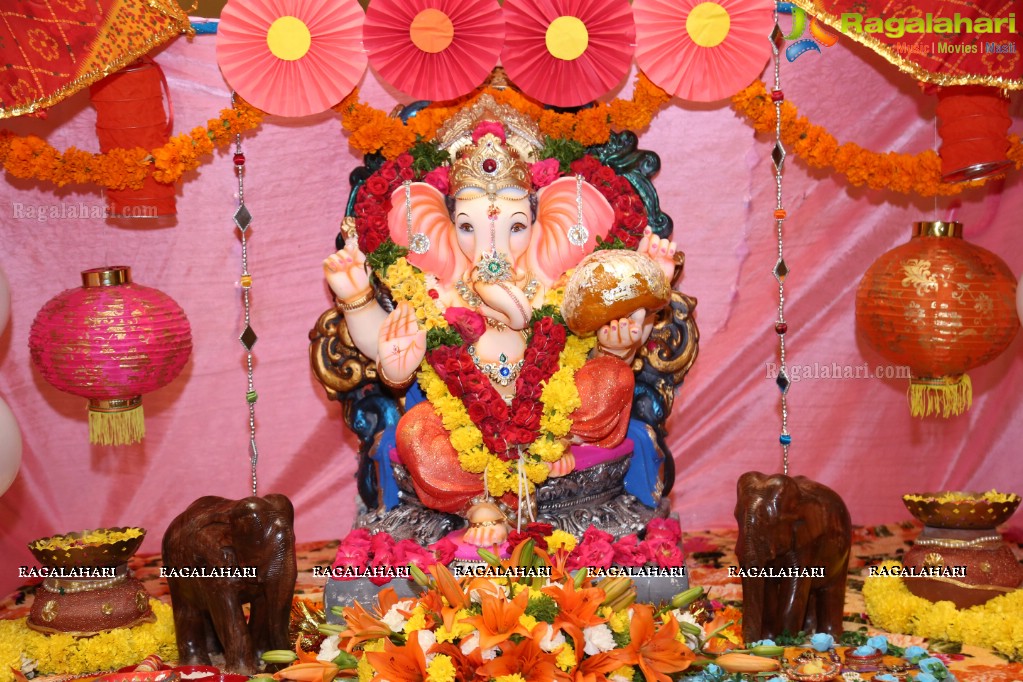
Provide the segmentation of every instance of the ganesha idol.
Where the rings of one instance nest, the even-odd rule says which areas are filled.
[[[696,355],[696,329],[688,313],[696,302],[671,289],[682,259],[674,243],[649,229],[642,199],[623,177],[591,156],[576,160],[564,175],[557,159],[540,160],[541,141],[535,122],[487,97],[449,121],[438,134],[428,159],[405,154],[358,178],[342,247],[324,261],[324,273],[337,303],[311,332],[313,367],[330,395],[344,404],[346,421],[361,439],[359,490],[363,505],[356,524],[427,544],[449,534],[467,547],[500,545],[512,527],[539,520],[580,535],[591,524],[617,536],[641,532],[650,519],[670,513],[665,496],[675,474],[664,441],[664,425],[674,392]]]

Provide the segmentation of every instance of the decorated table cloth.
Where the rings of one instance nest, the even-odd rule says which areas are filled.
[[[846,629],[855,630],[865,626],[866,620],[862,589],[867,566],[878,564],[885,560],[901,558],[922,528],[916,521],[870,527],[854,526],[852,548],[844,609]],[[740,577],[729,577],[729,567],[738,566],[734,551],[738,533],[733,528],[686,532],[684,540],[690,584],[705,587],[711,598],[721,602],[741,602],[742,594]],[[1011,663],[985,649],[963,645],[961,652],[940,654],[960,682],[1023,682],[1023,662]],[[338,540],[298,544],[297,548],[298,574],[295,596],[311,602],[321,602],[326,578],[314,575],[315,569],[329,567],[335,558]],[[166,580],[160,577],[160,555],[146,555],[133,557],[130,567],[152,596],[170,604],[170,598]],[[23,618],[30,612],[36,589],[41,580],[37,579],[7,596],[0,604],[0,619]],[[1001,530],[1019,560],[1023,563],[1023,527],[1008,527]],[[928,640],[894,633],[887,633],[867,625],[869,634],[887,634],[892,642],[903,647],[914,644],[926,646]]]

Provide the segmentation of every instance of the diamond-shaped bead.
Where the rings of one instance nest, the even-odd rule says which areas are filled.
[[[785,159],[786,155],[786,152],[779,140],[776,144],[772,152],[772,159],[776,168],[780,170]]]
[[[790,381],[784,369],[782,369],[779,373],[778,377],[776,378],[776,382],[783,395],[786,394],[788,390],[790,385]]]
[[[778,25],[779,24],[775,24],[773,30],[771,34],[771,41],[775,43],[779,42],[784,37],[784,33],[783,33]]]
[[[247,325],[245,329],[239,338],[243,346],[250,352],[258,338],[251,326]]]
[[[780,282],[784,282],[785,279],[789,271],[785,262],[784,259],[779,259],[773,271],[775,278]]]
[[[234,221],[239,229],[243,232],[247,230],[251,222],[252,217],[246,206],[242,203],[236,211],[234,215]]]

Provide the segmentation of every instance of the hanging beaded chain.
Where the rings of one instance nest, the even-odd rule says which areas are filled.
[[[246,351],[247,385],[246,398],[249,416],[249,424],[252,495],[257,495],[257,471],[258,451],[256,441],[255,416],[255,406],[258,396],[254,389],[252,348],[258,339],[250,324],[251,318],[251,308],[250,291],[252,283],[252,277],[248,270],[247,233],[252,221],[252,217],[245,204],[244,187],[244,172],[245,158],[241,144],[241,135],[237,134],[235,142],[235,152],[233,160],[238,183],[238,197],[239,205],[232,218],[240,234],[241,248],[241,271],[240,281],[244,310],[244,329],[239,339]],[[235,97],[232,93],[232,104],[235,105]]]
[[[790,385],[786,367],[786,347],[785,343],[787,328],[784,312],[784,282],[789,271],[783,256],[783,228],[787,213],[783,206],[783,165],[786,154],[781,138],[781,111],[784,98],[780,80],[780,52],[778,46],[778,40],[783,34],[778,24],[778,12],[776,7],[774,15],[775,25],[771,35],[774,82],[771,97],[775,107],[776,121],[775,129],[776,141],[772,154],[775,172],[776,198],[776,206],[774,213],[777,238],[777,262],[772,272],[778,284],[778,316],[775,325],[775,330],[779,340],[779,353],[780,369],[776,381],[781,393],[781,407],[782,419],[779,439],[783,453],[783,474],[788,476],[789,466],[789,449],[792,439],[788,429],[788,414],[787,395]]]
[[[428,251],[431,245],[430,239],[425,233],[419,232],[413,233],[413,223],[411,193],[411,181],[407,180],[402,183],[404,188],[406,217],[407,235],[409,246],[409,250],[416,254],[422,255]]]
[[[576,175],[576,197],[577,219],[568,232],[568,239],[570,243],[576,246],[583,247],[586,243],[589,237],[589,231],[583,222],[583,214],[582,187],[583,179],[581,175]]]

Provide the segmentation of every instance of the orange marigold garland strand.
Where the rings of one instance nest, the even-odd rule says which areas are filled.
[[[781,106],[782,139],[787,151],[793,152],[811,167],[830,169],[845,176],[851,184],[858,186],[865,184],[874,189],[884,189],[907,194],[912,193],[927,197],[939,195],[945,196],[959,194],[963,189],[983,185],[982,181],[972,183],[950,184],[941,182],[940,159],[935,151],[929,150],[916,155],[893,153],[879,153],[864,149],[854,143],[840,144],[825,128],[813,124],[786,100]],[[732,97],[733,108],[750,121],[757,132],[767,133],[775,131],[775,107],[764,83],[758,81]],[[1023,147],[1017,134],[1009,137],[1010,147],[1009,158],[1015,162],[1017,169],[1023,168]]]
[[[0,131],[0,165],[14,177],[51,182],[59,186],[70,184],[94,184],[107,189],[138,189],[149,172],[159,183],[174,183],[185,173],[198,167],[204,157],[218,148],[227,146],[237,135],[259,127],[264,113],[239,100],[239,107],[224,109],[216,119],[211,119],[205,127],[197,127],[190,132],[178,135],[159,148],[149,151],[139,148],[127,149],[117,148],[104,153],[91,153],[71,147],[61,153],[37,136],[18,136],[8,131]]]
[[[353,150],[363,154],[379,152],[387,159],[393,159],[413,145],[417,138],[431,139],[439,127],[458,110],[485,94],[490,94],[499,104],[506,104],[538,121],[542,133],[554,138],[572,139],[586,146],[607,142],[612,130],[641,130],[647,127],[658,111],[670,101],[672,97],[649,81],[643,74],[638,74],[631,99],[617,99],[610,102],[595,102],[593,106],[575,113],[555,112],[510,88],[485,87],[452,102],[433,104],[418,112],[405,123],[359,101],[357,89],[333,109],[341,114],[342,125],[349,134],[349,144]]]

